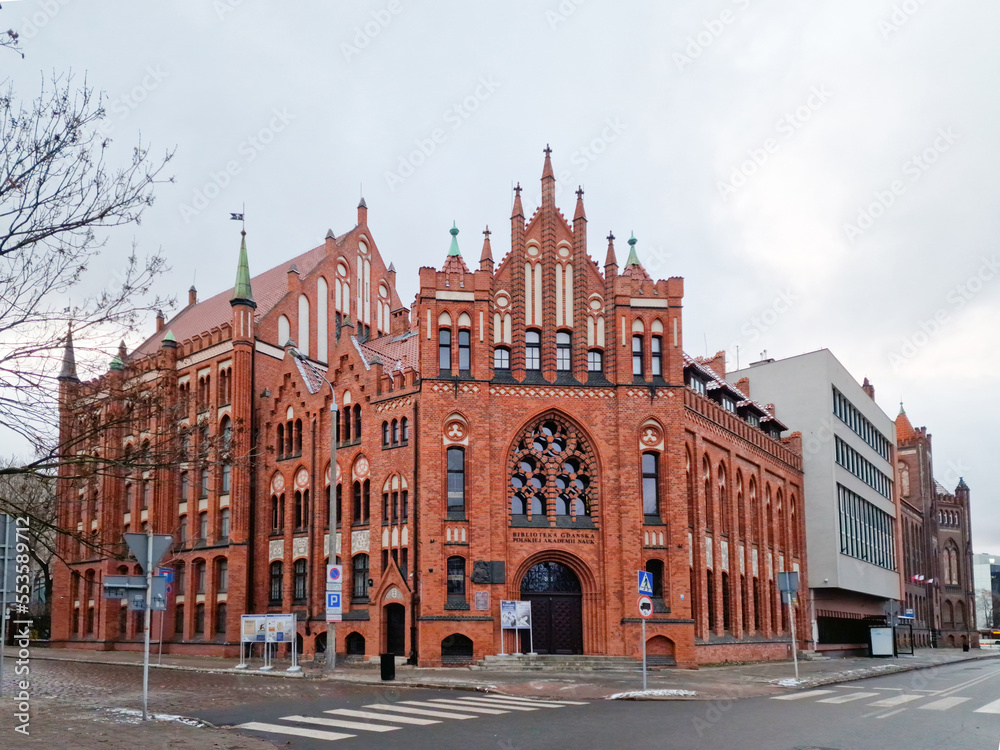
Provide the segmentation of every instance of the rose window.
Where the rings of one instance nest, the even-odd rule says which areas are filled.
[[[511,512],[513,516],[542,517],[546,516],[580,518],[592,515],[592,505],[596,497],[595,479],[597,466],[592,451],[586,440],[575,427],[552,414],[525,431],[516,444],[510,465],[510,484]]]

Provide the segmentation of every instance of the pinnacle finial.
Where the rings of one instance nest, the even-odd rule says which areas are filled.
[[[68,329],[63,361],[62,368],[58,377],[58,381],[78,381],[75,362],[75,354],[73,346],[72,333],[72,327],[70,322]]]
[[[246,233],[245,230],[241,232],[241,244],[239,255],[237,273],[231,303],[238,303],[249,304],[256,308],[256,304],[253,298],[245,237]]]
[[[451,245],[448,252],[448,256],[459,256],[461,255],[458,244],[457,239],[459,232],[455,221],[453,222],[453,226],[449,231],[452,237]]]

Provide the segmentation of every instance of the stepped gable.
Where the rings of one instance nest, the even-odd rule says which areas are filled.
[[[133,352],[132,357],[153,354],[159,349],[164,335],[169,327],[178,342],[183,342],[194,336],[232,322],[232,309],[230,302],[234,289],[230,286],[223,291],[207,299],[188,306],[167,322],[164,328],[145,341]],[[287,272],[291,266],[295,265],[303,277],[318,266],[326,255],[326,245],[321,245],[251,278],[250,282],[253,290],[253,297],[257,304],[255,317],[258,321],[271,310],[288,292]]]

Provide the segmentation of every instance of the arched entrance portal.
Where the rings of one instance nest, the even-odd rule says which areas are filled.
[[[536,564],[526,572],[521,582],[521,599],[531,603],[532,628],[531,635],[534,652],[542,654],[583,654],[582,591],[580,581],[570,567],[551,561]],[[522,653],[530,650],[526,631],[522,631]]]

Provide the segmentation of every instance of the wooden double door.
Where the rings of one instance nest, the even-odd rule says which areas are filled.
[[[530,643],[527,631],[522,631],[521,650],[527,653],[532,646],[536,653],[570,655],[583,653],[582,592],[578,578],[569,568],[558,563],[547,562],[536,565],[527,572],[521,583],[521,599],[530,602],[532,622]]]

